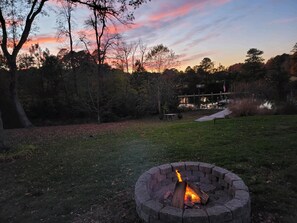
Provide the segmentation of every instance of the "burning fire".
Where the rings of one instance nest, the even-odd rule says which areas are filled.
[[[185,203],[187,201],[193,203],[201,203],[201,200],[198,194],[187,184],[185,192],[184,199]],[[175,170],[177,178],[178,178],[178,182],[183,182],[182,177],[179,171],[177,170]]]
[[[185,201],[188,201],[194,203],[201,203],[201,200],[198,194],[193,191],[187,184],[184,198]]]
[[[175,170],[177,178],[178,178],[178,182],[183,182],[181,175],[178,170]]]

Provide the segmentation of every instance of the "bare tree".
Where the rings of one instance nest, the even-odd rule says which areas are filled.
[[[135,50],[133,44],[134,43],[127,43],[125,42],[121,39],[118,40],[113,48],[114,50],[114,64],[116,64],[116,67],[128,73],[129,73],[130,62],[128,61],[131,59],[130,56],[135,55]],[[133,66],[132,67],[131,65],[131,67],[133,71]],[[133,61],[132,60],[132,65],[133,65]]]
[[[161,73],[166,69],[172,68],[172,67],[177,65],[178,63],[177,58],[178,60],[178,56],[171,50],[167,47],[161,44],[156,46],[155,46],[147,53],[146,57],[147,65],[150,69],[159,73]]]
[[[142,68],[144,67],[145,57],[147,50],[147,45],[145,44],[140,40],[139,39],[139,44],[138,44],[139,46],[140,54],[139,67],[143,67]]]
[[[132,13],[129,10],[129,5],[133,6],[137,6],[146,1],[131,1],[127,4],[128,1],[122,0],[118,1],[110,0],[90,0],[83,3],[87,4],[90,8],[91,6],[92,14],[86,22],[86,24],[92,28],[95,34],[96,46],[97,72],[98,89],[97,94],[96,100],[97,108],[97,120],[99,124],[101,122],[100,115],[100,102],[102,94],[103,86],[103,80],[104,76],[102,73],[102,68],[104,64],[106,57],[108,48],[112,45],[114,40],[118,38],[118,35],[113,36],[108,33],[108,27],[112,25],[116,22],[126,25],[132,22],[134,18]]]
[[[136,61],[135,63],[135,58],[137,51],[137,50],[139,46],[140,41],[138,42],[133,42],[131,43],[132,47],[131,52],[131,62],[132,66],[131,69],[132,73],[135,72],[135,65]]]
[[[80,40],[84,45],[86,50],[93,60],[93,61],[97,66],[97,72],[95,71],[97,77],[95,80],[92,75],[86,76],[87,82],[87,86],[88,93],[87,95],[89,100],[85,100],[85,98],[81,98],[81,100],[86,107],[87,107],[89,111],[97,113],[97,120],[99,124],[101,121],[100,113],[102,96],[104,93],[103,88],[104,90],[104,79],[103,68],[107,58],[109,60],[108,54],[108,50],[117,42],[118,38],[118,34],[112,34],[106,33],[101,37],[97,36],[100,40],[96,42],[96,48],[92,53],[90,50],[92,43],[91,41],[87,39],[86,34],[80,32]],[[99,44],[101,46],[98,51]],[[91,18],[88,22],[90,22]]]
[[[76,94],[78,94],[78,87],[76,69],[74,60],[74,56],[73,43],[74,43],[73,38],[73,28],[74,20],[73,13],[77,4],[74,3],[70,0],[60,0],[61,7],[58,12],[58,16],[57,21],[56,21],[58,25],[57,29],[58,33],[58,37],[65,36],[70,39],[69,40],[69,46],[70,50],[69,54],[70,58],[70,64],[74,81],[74,89]]]
[[[132,52],[132,46],[133,48],[132,44],[124,44],[123,47],[123,53],[125,61],[125,64],[126,72],[129,73],[129,59]]]
[[[147,46],[143,44],[141,40],[137,42],[132,42],[128,43],[123,40],[124,39],[119,39],[119,40],[116,44],[115,43],[113,55],[114,53],[114,58],[113,64],[119,69],[123,71],[126,71],[127,73],[131,71],[132,72],[144,70],[144,63]]]
[[[115,67],[120,70],[124,71],[125,64],[124,57],[122,52],[121,47],[122,42],[120,38],[118,41],[117,40],[113,47],[113,60],[112,62]]]
[[[1,30],[2,34],[0,38],[2,51],[7,63],[10,75],[10,96],[15,109],[18,115],[20,122],[23,127],[28,127],[32,125],[25,112],[19,100],[17,90],[17,74],[16,76],[17,68],[17,57],[21,49],[27,40],[31,30],[33,23],[37,16],[41,13],[45,3],[48,0],[34,0],[30,1],[20,0],[13,0],[9,1],[0,1],[0,18]]]
[[[157,98],[158,111],[160,115],[162,112],[161,104],[162,100],[162,96],[161,92],[164,87],[163,81],[164,82],[161,78],[160,74],[166,69],[172,68],[174,66],[178,64],[177,57],[174,52],[167,47],[161,44],[154,47],[148,52],[146,56],[147,66],[151,69],[159,73],[158,74],[158,79],[156,83],[157,85],[157,94],[156,98]]]

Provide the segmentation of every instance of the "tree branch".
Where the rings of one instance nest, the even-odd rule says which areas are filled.
[[[8,38],[6,26],[5,20],[2,13],[2,9],[0,7],[0,22],[2,31],[2,35],[1,48],[5,57],[8,58],[10,57],[10,55],[7,48],[7,38]]]
[[[37,2],[37,0],[34,0],[32,4],[32,6],[29,13],[28,14],[26,22],[28,19],[29,18],[30,18],[34,10],[35,6]]]
[[[94,2],[92,3],[89,2],[91,1],[74,0],[69,0],[74,3],[78,3],[84,5],[85,5],[95,10],[100,11],[108,11],[108,7],[102,7],[102,5],[99,5]]]
[[[47,0],[42,0],[39,5],[36,11],[34,13],[34,9],[37,2],[37,0],[34,0],[34,1],[31,8],[30,12],[27,17],[26,20],[25,27],[23,32],[21,36],[21,38],[17,45],[14,49],[12,55],[14,57],[16,57],[18,53],[24,44],[27,40],[31,29],[32,24],[35,18],[41,11],[46,1],[49,1]]]

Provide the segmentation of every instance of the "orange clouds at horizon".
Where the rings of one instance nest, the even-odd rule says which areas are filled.
[[[63,38],[58,38],[50,35],[46,36],[48,35],[43,35],[41,36],[37,36],[33,38],[28,40],[24,45],[23,47],[24,49],[28,49],[31,45],[38,44],[55,44],[59,43],[63,41],[65,41],[66,38],[62,37]]]

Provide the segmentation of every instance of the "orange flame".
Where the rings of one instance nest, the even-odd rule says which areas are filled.
[[[184,199],[185,201],[189,201],[193,203],[201,203],[201,200],[198,194],[187,185],[186,188]]]
[[[177,178],[178,178],[178,182],[183,182],[181,175],[178,170],[175,170]]]
[[[188,201],[192,203],[201,203],[201,200],[199,196],[192,188],[187,185],[189,184],[187,184],[185,193],[184,197],[184,201]],[[179,171],[177,170],[175,170],[177,178],[178,178],[178,182],[183,182],[182,177]]]

